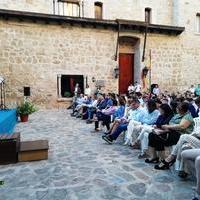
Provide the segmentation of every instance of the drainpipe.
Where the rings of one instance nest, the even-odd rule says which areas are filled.
[[[61,74],[58,74],[57,77],[57,97],[60,98],[61,98]]]
[[[148,27],[148,23],[146,23],[145,32],[144,44],[143,51],[142,62],[144,62],[145,58],[146,42],[147,40]]]
[[[118,32],[117,39],[116,48],[115,57],[115,61],[117,61],[118,55],[119,39],[120,28],[121,28],[119,20],[117,19],[116,21],[118,25]]]
[[[84,18],[84,0],[82,0],[81,4],[82,6],[82,18]]]
[[[53,14],[55,14],[55,0],[53,0]]]

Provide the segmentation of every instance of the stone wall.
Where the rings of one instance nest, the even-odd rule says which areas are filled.
[[[200,11],[200,0],[154,0],[98,0],[98,2],[103,2],[103,19],[124,19],[133,20],[144,21],[145,17],[144,10],[148,7],[152,9],[152,23],[157,24],[171,25],[180,26],[184,26],[188,27],[189,32],[195,32],[195,21],[196,13]],[[53,0],[0,0],[0,9],[5,9],[25,11],[44,13],[53,14]],[[94,18],[94,3],[96,0],[81,0],[81,16],[82,14],[82,1],[84,5],[84,17]],[[56,14],[57,12],[57,5],[56,7]]]
[[[188,89],[191,84],[198,84],[200,80],[200,50],[198,47],[200,44],[200,40],[192,39],[196,41],[194,43],[183,35],[178,37],[173,38],[173,37],[164,38],[161,36],[151,35],[148,39],[148,48],[152,50],[152,77],[153,81],[161,85],[163,89],[166,89],[175,91],[180,90],[180,91]]]
[[[189,88],[190,85],[199,83],[200,77],[200,50],[198,47],[200,44],[200,40],[196,40],[192,45],[192,41],[188,39],[187,35],[183,34],[179,36],[170,36],[154,34],[148,34],[147,40],[146,55],[146,59],[148,60],[150,50],[152,53],[152,83],[156,83],[159,84],[162,90],[179,91],[183,91]],[[141,71],[142,66],[141,65],[143,47],[144,37],[140,34],[133,34],[134,37],[140,38],[140,45],[138,50],[140,57],[140,62],[137,61],[135,71]],[[137,77],[135,77],[135,80],[139,80],[141,75],[137,72]],[[130,33],[124,33],[125,36],[130,36]]]
[[[116,45],[117,33],[111,30],[105,30],[66,26],[55,25],[39,24],[0,20],[0,74],[6,78],[8,93],[8,97],[15,99],[23,97],[23,86],[30,86],[33,100],[40,104],[52,106],[56,105],[57,99],[57,76],[60,74],[68,74],[88,76],[89,85],[94,89],[95,85],[92,82],[92,77],[102,80],[105,80],[106,84],[104,91],[109,92],[118,92],[118,80],[113,77],[113,70],[118,64],[114,59]],[[147,48],[146,52],[147,56],[150,50],[152,51],[152,83],[158,83],[162,89],[172,90],[176,91],[186,89],[192,84],[197,84],[200,79],[200,40],[195,40],[196,35],[189,37],[185,34],[178,36],[172,36],[153,34],[149,34],[147,40]],[[135,69],[136,74],[135,81],[140,79],[141,64],[140,60],[142,55],[144,37],[143,34],[129,33],[121,33],[120,36],[128,36],[136,37],[140,39],[137,49],[135,49],[137,58]]]
[[[149,7],[150,8],[152,9],[152,23],[159,24],[165,24],[167,25],[172,24],[172,0],[158,0],[154,1],[144,0],[116,0],[118,1],[112,0],[102,0],[97,2],[103,2],[103,18],[106,19],[124,19],[133,20],[144,21],[145,17],[145,8]],[[96,2],[96,0],[85,0],[85,16],[94,18],[94,2]]]
[[[0,9],[16,10],[21,11],[33,12],[44,13],[53,14],[53,1],[51,0],[1,0],[0,3]]]
[[[152,23],[159,24],[163,24],[172,25],[172,0],[164,0],[166,1],[160,0],[153,1],[145,0],[98,0],[98,2],[103,2],[103,19],[122,19],[135,20],[144,21],[145,16],[144,11],[146,7],[152,8]],[[0,9],[7,9],[25,11],[37,12],[53,14],[53,0],[2,0],[0,3]],[[96,0],[83,0],[84,6],[84,17],[94,18],[94,3]],[[56,13],[58,13],[57,10],[57,5],[56,8]],[[82,12],[82,5],[81,7],[81,14]]]
[[[92,82],[92,77],[106,81],[105,91],[109,91],[118,92],[117,79],[114,79],[113,70],[116,66],[116,62],[113,60],[115,52],[116,42],[116,33],[108,30],[87,29],[76,27],[68,27],[56,25],[49,25],[22,23],[7,21],[0,21],[0,64],[0,72],[6,79],[7,85],[9,89],[8,96],[15,98],[15,97],[19,98],[23,96],[23,86],[30,86],[33,100],[39,103],[48,105],[48,103],[51,105],[55,104],[57,99],[57,75],[62,74],[83,75],[88,77],[89,85],[94,89],[95,85]]]
[[[183,91],[189,88],[191,84],[197,85],[196,84],[200,83],[200,35],[194,34],[183,33],[179,36],[170,36],[155,34],[148,34],[147,41],[146,54],[146,58],[148,61],[150,49],[152,53],[152,83],[158,83],[161,87],[162,90],[179,91]],[[143,35],[134,33],[132,36],[135,37],[140,38],[140,43],[138,51],[135,56],[140,56],[140,62],[134,63],[138,66],[135,66],[135,71],[138,77],[134,77],[136,81],[140,79],[140,75],[137,71],[141,71],[142,66],[141,65],[144,37]],[[120,36],[131,36],[130,33],[121,33]]]
[[[89,85],[94,89],[95,86],[91,79],[94,77],[98,80],[106,80],[106,86],[103,91],[110,92],[118,92],[118,80],[113,77],[113,70],[118,64],[114,59],[117,37],[117,33],[111,30],[95,29],[67,26],[28,23],[13,21],[6,21],[0,20],[0,75],[5,76],[7,84],[7,93],[9,98],[14,99],[21,99],[23,96],[23,86],[30,86],[33,100],[40,104],[52,106],[56,105],[57,99],[57,76],[60,74],[74,74],[88,76]],[[144,20],[143,11],[145,7],[152,7],[154,16],[153,23],[182,25],[186,27],[186,31],[179,36],[172,36],[153,34],[148,34],[147,42],[146,57],[151,49],[152,55],[152,83],[158,83],[164,91],[165,89],[173,91],[182,90],[187,89],[190,85],[199,83],[200,79],[200,34],[196,33],[195,27],[196,13],[199,12],[200,4],[200,0],[177,0],[176,4],[172,1],[158,1],[153,6],[153,1],[141,0],[119,0],[112,6],[113,1],[102,0],[104,7],[104,18],[109,19],[120,18],[138,20]],[[47,13],[52,13],[52,0],[4,0],[0,2],[0,8]],[[137,47],[134,49],[135,53],[135,71],[134,80],[140,80],[141,62],[141,58],[143,49],[144,35],[140,34],[123,32],[119,35],[139,38]],[[88,17],[94,17],[94,0],[85,0],[85,15]]]
[[[200,13],[200,0],[190,0],[192,1],[186,0],[179,0],[179,8],[178,6],[179,12],[179,21],[178,25],[186,27],[186,32],[185,32],[189,37],[189,35],[192,36],[196,33],[196,14],[199,13]],[[199,37],[195,39],[199,40]],[[200,32],[199,35],[200,36]]]

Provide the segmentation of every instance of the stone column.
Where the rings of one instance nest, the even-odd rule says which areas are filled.
[[[57,77],[57,87],[58,93],[57,91],[58,97],[59,98],[61,98],[61,74],[58,74]]]

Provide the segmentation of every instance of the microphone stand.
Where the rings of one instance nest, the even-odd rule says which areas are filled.
[[[4,79],[0,84],[0,109],[2,110],[6,109],[5,102],[5,84]]]

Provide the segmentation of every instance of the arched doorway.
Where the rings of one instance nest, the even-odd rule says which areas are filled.
[[[140,60],[139,41],[140,41],[138,38],[126,36],[121,36],[119,39],[119,94],[123,94],[127,93],[127,89],[130,84],[132,83],[132,84],[136,81],[140,81]]]

